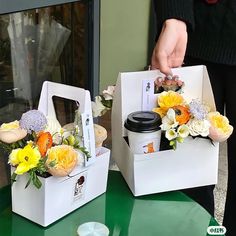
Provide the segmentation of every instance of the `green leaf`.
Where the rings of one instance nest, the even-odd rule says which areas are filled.
[[[29,173],[29,178],[25,186],[25,189],[29,186],[31,182],[33,177],[32,176],[32,172]]]
[[[51,167],[51,168],[55,166],[57,164],[56,160],[52,160],[54,161],[49,162],[49,167]]]
[[[87,160],[91,157],[90,153],[87,151],[85,147],[82,147],[78,146],[75,148],[79,149],[82,153],[84,153],[87,158]]]
[[[11,186],[15,181],[16,183],[16,179],[17,175],[14,171],[11,176]]]
[[[35,172],[34,174],[33,183],[36,188],[40,189],[42,185],[41,181],[40,180],[36,174]]]
[[[35,171],[36,170],[31,169],[29,172],[29,179],[25,187],[26,188],[28,187],[31,182],[32,182],[35,187],[39,189],[42,185],[42,184]]]

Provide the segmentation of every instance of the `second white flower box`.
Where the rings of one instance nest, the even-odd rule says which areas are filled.
[[[176,150],[168,150],[145,154],[133,154],[130,149],[126,139],[127,134],[124,127],[124,123],[128,115],[133,112],[142,110],[142,102],[143,80],[153,79],[161,75],[159,71],[154,71],[132,72],[124,73],[120,73],[116,85],[112,111],[112,156],[117,164],[132,192],[136,196],[169,191],[216,184],[218,176],[218,163],[219,143],[212,144],[209,139],[187,137],[183,143],[178,145]],[[185,83],[184,93],[184,97],[188,102],[192,99],[199,99],[205,102],[214,109],[215,105],[212,91],[207,71],[204,66],[195,66],[193,67],[186,67],[174,69],[173,73],[179,76]]]

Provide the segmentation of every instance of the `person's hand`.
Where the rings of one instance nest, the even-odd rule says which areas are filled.
[[[186,23],[182,21],[175,19],[167,19],[163,25],[162,30],[155,47],[153,51],[151,66],[152,69],[159,69],[163,73],[167,75],[172,75],[171,68],[174,67],[178,67],[182,65],[184,59],[187,43],[187,30]]]

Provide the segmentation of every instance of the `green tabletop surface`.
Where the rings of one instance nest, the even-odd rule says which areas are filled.
[[[219,224],[202,207],[179,191],[155,194],[139,197],[134,197],[130,191],[120,172],[116,171],[109,171],[108,184],[106,193],[102,195],[71,213],[49,226],[45,228],[34,223],[16,214],[11,212],[10,185],[0,189],[0,236],[76,236],[78,226],[86,222],[100,222],[106,225],[110,231],[110,236],[207,236],[207,226],[216,226]]]

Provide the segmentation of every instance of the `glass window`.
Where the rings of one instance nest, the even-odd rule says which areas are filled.
[[[78,2],[24,11],[8,14],[0,15],[0,124],[20,119],[22,113],[30,109],[37,108],[41,90],[42,83],[47,80],[89,89],[91,70],[91,53],[93,42],[91,38],[91,30],[88,23],[93,19],[92,12],[89,7],[89,1],[78,1]],[[71,121],[71,115],[74,111],[74,107],[67,104],[66,102],[57,100],[56,112],[61,116],[65,116],[64,120]],[[0,170],[7,163],[0,160]],[[4,176],[1,176],[0,186],[5,185],[1,181],[5,181]],[[5,159],[8,157],[2,157],[4,152],[0,152],[0,159]]]

